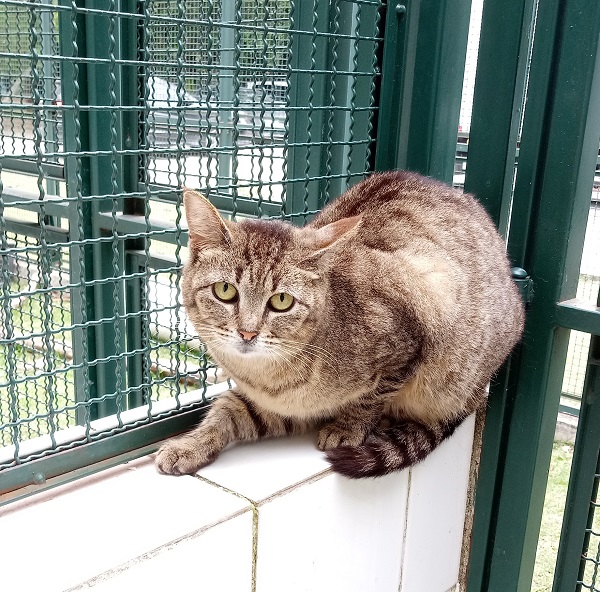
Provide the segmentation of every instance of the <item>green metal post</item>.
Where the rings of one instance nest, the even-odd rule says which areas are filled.
[[[454,165],[471,4],[469,0],[459,2],[428,0],[395,0],[389,3],[386,18],[380,109],[375,167],[379,170],[402,168],[432,176],[452,184]]]
[[[379,171],[391,170],[400,167],[398,145],[400,138],[401,122],[408,117],[409,113],[406,107],[405,74],[406,55],[408,51],[406,4],[395,0],[388,3],[383,26],[384,36],[381,83],[379,91],[380,95],[377,123],[377,139],[375,157],[375,169]]]
[[[325,129],[326,142],[324,158],[325,174],[328,178],[325,185],[325,189],[321,194],[320,208],[331,198],[341,195],[347,187],[347,178],[341,177],[330,179],[333,163],[342,170],[347,171],[349,163],[348,159],[351,147],[348,142],[353,131],[355,115],[351,113],[352,83],[355,78],[344,74],[338,74],[339,71],[351,72],[353,65],[351,39],[338,39],[340,34],[351,37],[356,27],[356,16],[359,5],[343,2],[336,0],[333,4],[331,19],[333,28],[334,37],[329,39],[328,53],[331,57],[328,69],[333,73],[329,78],[327,86],[328,103],[331,108],[326,114]]]
[[[498,226],[501,233],[506,236],[512,195],[518,135],[524,101],[526,73],[531,42],[533,17],[537,2],[533,0],[486,0],[483,10],[477,73],[474,92],[473,107],[465,185],[465,191],[474,193],[486,208]]]
[[[289,102],[292,108],[303,106],[302,110],[290,110],[289,119],[286,125],[288,134],[287,174],[285,214],[295,214],[318,209],[321,190],[321,182],[310,177],[320,177],[323,158],[323,146],[317,143],[322,141],[324,114],[320,108],[326,104],[326,96],[327,38],[322,34],[327,32],[329,9],[327,2],[313,2],[296,0],[291,2],[290,15],[291,52],[288,73]],[[304,222],[304,217],[293,217],[292,222],[300,224]],[[321,73],[310,72],[311,68]]]
[[[142,324],[149,322],[143,308],[144,278],[134,277],[125,282],[125,297],[126,309],[129,316],[126,322],[126,340],[128,352],[136,351],[140,352],[127,358],[127,372],[128,384],[130,388],[149,382],[149,364],[145,360],[148,354],[143,351],[147,344],[143,340]],[[133,62],[139,58],[138,22],[134,17],[122,21],[120,42],[123,58]],[[140,73],[138,65],[122,65],[122,105],[138,105]],[[123,145],[126,150],[136,150],[139,146],[140,111],[129,110],[122,113],[122,126]],[[123,169],[122,174],[123,190],[127,193],[137,192],[139,180],[140,157],[134,153],[123,157],[122,163]],[[132,251],[144,250],[148,238],[142,237],[134,239],[127,239],[125,243],[125,271],[127,275],[138,274],[142,271],[137,263],[137,257],[131,255]],[[131,197],[123,200],[123,214],[128,215],[144,216],[146,206],[144,197]],[[128,408],[136,407],[143,404],[148,395],[147,389],[139,388],[128,391]],[[121,0],[121,11],[137,15],[138,7],[136,0]]]
[[[53,32],[52,11],[40,9],[42,52],[47,55],[53,55],[54,51],[52,35]],[[57,134],[56,116],[55,115],[47,121],[44,127],[44,143],[48,151],[54,152],[58,151],[59,144]],[[43,84],[44,88],[44,94],[47,99],[54,96],[56,90],[53,72],[49,71],[44,78]],[[46,189],[49,194],[58,195],[58,191],[59,185],[57,181],[50,179],[46,179]],[[58,225],[56,219],[49,218],[46,224]],[[52,69],[52,63],[49,63],[46,68]]]
[[[600,335],[593,335],[591,340],[587,371],[584,385],[573,459],[566,502],[553,587],[553,592],[573,592],[577,580],[582,580],[584,563],[581,559],[582,553],[589,545],[589,531],[592,527],[594,510],[589,501],[597,499],[597,482],[595,476],[599,470],[600,456]],[[596,304],[600,308],[600,292]]]
[[[86,57],[85,28],[84,16],[75,10],[84,5],[83,0],[73,3],[61,0],[61,7],[72,7],[72,11],[59,11],[59,41],[60,53],[75,59],[64,61],[61,71],[61,85],[64,104],[73,108],[63,112],[63,133],[65,150],[70,154],[65,159],[65,174],[68,197],[77,199],[69,205],[69,221],[70,237],[76,242],[70,248],[70,282],[76,287],[71,290],[71,315],[75,328],[73,332],[73,359],[77,368],[75,372],[75,401],[82,404],[98,396],[97,367],[89,363],[96,359],[96,326],[87,326],[87,321],[94,318],[94,291],[87,283],[94,275],[91,248],[83,242],[92,236],[92,205],[82,198],[91,194],[90,179],[90,157],[76,155],[83,151],[89,151],[89,128],[88,113],[79,106],[87,104],[87,63],[77,63],[77,58]],[[76,411],[76,422],[83,426],[89,419],[89,409],[81,405]]]
[[[483,10],[477,72],[465,183],[465,190],[474,194],[486,208],[501,231],[505,234],[512,193],[514,166],[517,144],[516,134],[523,102],[524,80],[531,36],[532,19],[535,2],[531,0],[486,0]],[[481,471],[477,483],[476,502],[469,568],[468,591],[473,592],[484,590],[488,566],[488,545],[492,545],[497,513],[497,489],[502,484],[499,480],[504,453],[504,442],[506,427],[516,392],[516,375],[513,368],[518,365],[519,346],[506,364],[491,381],[480,461]],[[522,266],[523,262],[521,257],[514,262]]]
[[[235,30],[233,26],[236,22],[236,1],[230,0],[221,0],[221,18],[223,23],[227,23],[228,26],[221,27],[220,36],[220,45],[221,69],[219,75],[219,100],[224,104],[233,107],[234,101],[234,67],[236,59],[235,40]],[[233,156],[231,152],[223,150],[218,153],[218,164],[217,193],[224,195],[231,195],[232,164]],[[227,110],[221,116],[219,138],[219,146],[228,147],[233,151],[233,121],[234,117],[233,110]]]
[[[115,59],[121,59],[120,22],[116,19],[113,44],[109,31],[111,14],[87,13],[86,18],[86,41],[88,57],[103,60],[88,63],[88,96],[90,105],[113,106],[114,110],[91,110],[89,116],[91,150],[103,151],[105,155],[98,155],[92,160],[90,170],[90,186],[92,195],[115,197],[92,200],[93,238],[104,236],[99,224],[99,213],[113,211],[113,198],[118,200],[117,210],[123,210],[119,196],[123,188],[123,161],[120,155],[113,156],[113,147],[119,152],[123,147],[123,137],[118,134],[113,138],[111,133],[113,125],[112,116],[116,116],[115,128],[120,130],[122,123],[122,113],[117,110],[122,103],[121,74],[120,68],[107,63],[113,50]],[[124,315],[124,282],[115,278],[114,282],[95,285],[95,319],[108,319],[98,325],[96,333],[96,350],[99,360],[97,370],[98,391],[101,396],[117,394],[99,402],[91,409],[93,418],[116,413],[120,407],[120,387],[124,386],[126,378],[125,369],[121,356],[125,349],[125,336],[124,323],[115,319],[115,315]],[[114,242],[97,242],[92,245],[94,272],[95,279],[102,279],[124,274],[123,243],[116,244],[117,252],[115,261]],[[115,91],[116,97],[111,97],[111,75],[116,77]],[[113,166],[116,166],[116,177],[113,177]]]
[[[600,6],[592,6],[584,0],[571,0],[558,3],[540,3],[537,16],[539,26],[533,49],[527,104],[520,150],[508,250],[532,276],[536,293],[529,309],[525,336],[512,382],[516,383],[514,402],[504,413],[503,426],[495,425],[499,417],[488,415],[488,426],[502,437],[494,444],[501,452],[499,466],[488,473],[482,454],[482,473],[476,501],[476,523],[472,542],[473,556],[468,591],[505,590],[524,592],[530,589],[557,412],[559,404],[568,336],[568,330],[557,326],[556,302],[574,297],[600,135],[600,96],[597,72],[597,55],[600,30]],[[532,217],[523,219],[514,213],[524,204]],[[486,529],[476,526],[482,519],[488,523],[486,537],[481,536]],[[516,231],[521,223],[536,232]],[[492,487],[491,499],[479,495]],[[526,237],[525,241],[512,242],[514,228],[516,237]],[[530,118],[530,109],[542,109],[542,114],[533,112]],[[484,433],[484,454],[489,444]],[[485,481],[487,489],[480,489]]]
[[[81,109],[81,105],[114,105],[117,119],[115,128],[120,129],[123,123],[117,107],[122,104],[120,69],[114,66],[116,97],[110,98],[110,66],[106,62],[110,57],[109,16],[64,12],[60,11],[61,40],[61,50],[67,55],[90,58],[104,58],[104,63],[75,64],[69,60],[63,64],[62,86],[65,102],[74,106],[74,110],[65,112],[64,123],[65,148],[76,155],[68,157],[65,162],[68,194],[79,199],[71,207],[70,226],[74,237],[90,244],[73,246],[71,252],[71,276],[74,284],[110,277],[115,273],[113,248],[109,243],[93,241],[105,235],[99,225],[98,213],[111,210],[113,202],[109,198],[89,201],[82,199],[90,195],[109,195],[114,192],[113,179],[117,184],[117,196],[124,186],[123,176],[124,164],[121,156],[78,157],[79,151],[96,150],[111,152],[113,140],[109,131],[112,125],[110,111],[91,112]],[[77,372],[77,402],[115,393],[118,381],[125,385],[125,365],[115,363],[115,356],[125,350],[124,331],[118,344],[115,340],[115,329],[119,322],[106,321],[96,326],[78,328],[74,334],[74,353],[76,361],[83,365]],[[113,319],[114,313],[113,284],[100,284],[91,288],[85,285],[73,290],[72,307],[74,321],[82,324],[95,319]],[[80,407],[77,413],[79,423],[115,412],[118,408],[114,399],[107,399],[90,407],[88,411]],[[120,27],[117,21],[114,32],[114,57],[118,60],[121,50]],[[119,246],[117,273],[123,273],[122,246]],[[118,150],[122,148],[122,135],[114,147]],[[124,312],[124,297],[117,313]],[[107,360],[93,365],[88,364],[97,359]],[[76,7],[86,7],[86,2],[79,2]],[[71,3],[63,2],[64,6],[72,7]],[[117,169],[114,177],[113,164]]]

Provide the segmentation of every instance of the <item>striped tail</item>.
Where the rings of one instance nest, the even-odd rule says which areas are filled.
[[[456,428],[466,417],[461,417],[450,423],[441,423],[430,426],[411,420],[397,420],[390,426],[376,428],[367,438],[363,444],[358,446],[342,446],[327,451],[326,455],[334,471],[351,478],[376,477],[409,467],[421,461],[427,456],[442,442],[453,434]]]

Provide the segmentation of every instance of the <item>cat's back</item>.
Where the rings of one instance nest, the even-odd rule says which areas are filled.
[[[395,208],[402,204],[412,203],[416,204],[431,201],[448,187],[439,182],[408,171],[392,171],[381,173],[375,173],[351,188],[325,208],[316,217],[310,225],[320,227],[340,219],[367,213],[384,208]]]
[[[432,256],[454,261],[458,266],[467,265],[470,261],[472,271],[494,268],[504,271],[508,270],[504,241],[499,235],[493,222],[481,204],[473,197],[436,180],[403,170],[383,173],[376,173],[354,186],[339,198],[327,206],[309,225],[318,228],[340,219],[361,215],[361,221],[354,241],[354,246],[362,246],[385,252],[429,252]]]
[[[310,224],[317,228],[340,219],[361,215],[355,236],[340,248],[332,260],[333,273],[340,275],[353,291],[362,295],[365,301],[372,297],[371,284],[374,277],[388,286],[388,292],[394,294],[394,303],[409,306],[441,344],[440,334],[445,334],[444,341],[455,337],[457,342],[488,343],[490,348],[496,347],[495,332],[511,346],[520,334],[522,325],[522,307],[519,294],[511,278],[505,244],[488,214],[475,198],[435,180],[411,172],[398,171],[374,174],[352,188],[322,211]]]
[[[382,173],[376,173],[351,188],[339,198],[330,204],[309,224],[318,228],[340,219],[361,215],[361,229],[364,236],[368,230],[381,235],[391,231],[390,224],[402,231],[410,231],[413,236],[430,236],[432,229],[436,229],[437,241],[449,232],[456,238],[463,228],[471,230],[479,225],[483,225],[486,231],[495,230],[491,221],[482,207],[473,197],[436,180],[415,173],[404,171],[394,171]]]

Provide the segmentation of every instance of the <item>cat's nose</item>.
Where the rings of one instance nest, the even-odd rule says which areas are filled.
[[[254,331],[252,331],[238,330],[238,332],[244,341],[249,342],[253,340],[258,334],[258,332]]]

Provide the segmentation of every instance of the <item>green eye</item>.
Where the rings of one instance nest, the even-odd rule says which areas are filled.
[[[273,295],[269,300],[269,303],[272,309],[278,312],[284,312],[290,309],[294,303],[294,297],[287,293],[282,292]]]
[[[225,282],[215,282],[212,287],[213,293],[217,299],[226,302],[230,302],[236,299],[238,293],[236,288],[232,284]]]

